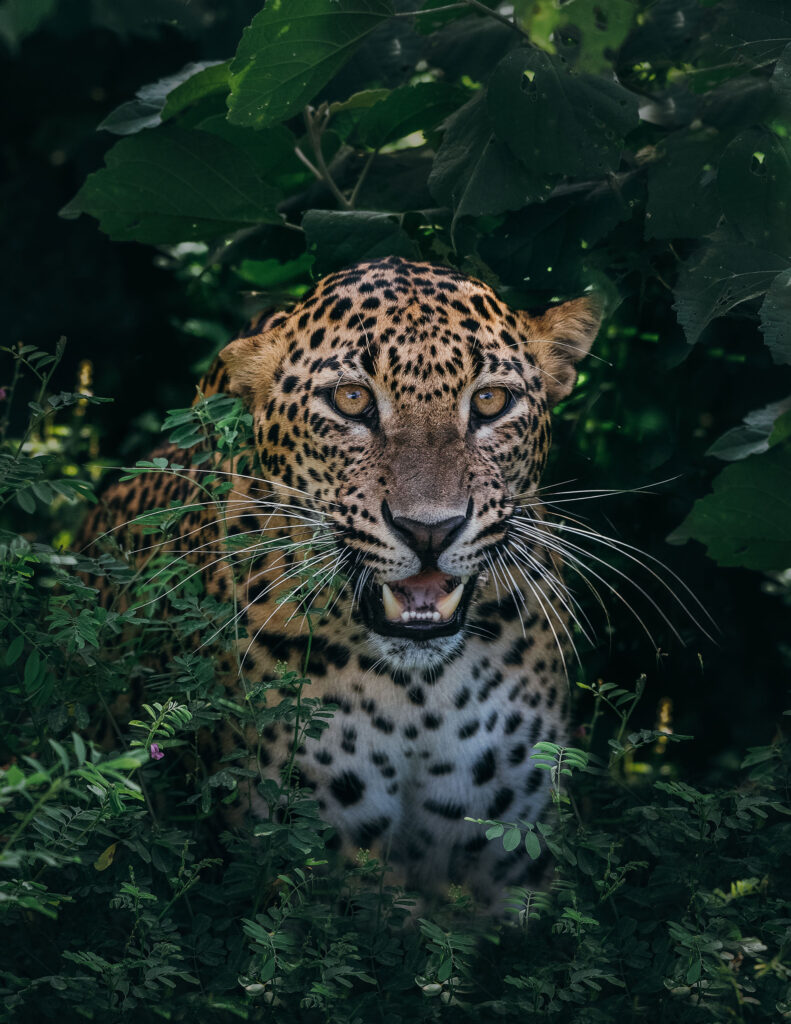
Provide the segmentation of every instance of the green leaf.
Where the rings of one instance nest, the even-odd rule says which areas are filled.
[[[706,453],[726,461],[735,461],[766,451],[772,444],[783,438],[772,439],[776,420],[791,408],[791,397],[771,404],[747,414],[744,418],[743,425],[729,430],[710,446]]]
[[[725,216],[746,238],[765,249],[788,254],[791,249],[791,142],[765,129],[753,129],[739,134],[728,146],[721,158],[717,174],[717,188]]]
[[[29,692],[33,689],[39,677],[41,666],[41,659],[38,650],[33,650],[28,656],[24,669],[23,678],[25,689]]]
[[[212,92],[227,92],[229,62],[212,62],[188,63],[179,72],[143,86],[137,92],[134,99],[115,108],[98,126],[98,130],[104,130],[119,135],[135,134],[142,129],[156,127],[167,117],[171,117],[190,103]]]
[[[521,48],[508,54],[500,63],[493,74],[488,91],[488,109],[497,137],[508,145],[528,169],[534,190],[547,189],[562,175],[598,178],[619,167],[624,136],[639,124],[637,97],[610,79],[586,74],[576,74],[561,59],[536,50]]]
[[[496,214],[509,209],[516,209],[537,196],[531,186],[528,174],[522,169],[503,143],[496,139],[487,113],[485,92],[481,92],[447,119],[443,141],[437,153],[428,181],[429,189],[437,201],[454,209],[454,223],[461,216],[475,216]]]
[[[538,837],[531,829],[525,833],[524,841],[526,850],[531,859],[537,859],[541,854],[541,845]]]
[[[689,344],[697,342],[706,326],[714,319],[724,315],[741,303],[758,297],[765,293],[778,273],[786,269],[789,264],[782,257],[746,244],[715,241],[702,248],[683,264],[675,292],[674,307]]]
[[[711,128],[697,131],[680,131],[672,133],[657,146],[655,158],[648,168],[648,199],[646,207],[645,237],[662,239],[696,237],[707,234],[715,228],[720,214],[720,203],[716,185],[715,165],[722,146],[720,134]],[[681,191],[684,195],[684,203],[677,201]]]
[[[76,196],[61,212],[62,216],[71,218],[87,213],[97,218],[103,231],[116,240],[132,240],[157,244],[177,243],[185,240],[210,239],[256,224],[281,222],[275,208],[281,194],[262,181],[252,160],[236,147],[209,133],[163,127],[122,139],[106,155],[106,168],[90,175]]]
[[[310,210],[305,215],[302,222],[309,250],[315,254],[317,272],[322,273],[359,261],[390,255],[415,258],[420,254],[417,245],[400,226],[399,217],[384,213],[364,211],[336,211]]]
[[[230,124],[224,114],[215,114],[200,121],[193,127],[219,137],[243,151],[253,164],[258,177],[279,188],[288,189],[291,184],[314,179],[295,155],[297,139],[284,125],[274,124],[261,131]]]
[[[761,570],[783,570],[791,566],[791,442],[783,441],[761,454],[751,456],[724,469],[713,481],[713,492],[696,502],[686,519],[668,539],[672,542],[680,542],[692,538],[705,544],[710,557],[723,566],[738,566]]]
[[[55,10],[58,0],[6,0],[0,9],[0,38],[4,39],[10,47],[16,48],[23,39],[34,32]]]
[[[231,67],[231,95],[229,101],[229,120],[237,124],[261,127],[270,122],[289,118],[300,111],[343,66],[366,35],[392,14],[391,5],[384,0],[303,0],[297,5],[277,0],[270,0],[244,32]]]
[[[521,830],[517,827],[512,827],[507,830],[503,837],[503,846],[506,851],[510,852],[516,849],[520,844],[522,840]]]
[[[434,128],[462,104],[466,97],[462,90],[440,82],[433,82],[398,88],[364,112],[351,136],[351,142],[377,150],[388,143],[393,142],[419,131],[425,132]]]
[[[775,362],[783,364],[791,364],[791,268],[777,275],[770,285],[760,310],[761,328],[765,343],[769,349]]]
[[[575,0],[561,4],[547,0],[537,0],[529,5],[524,24],[533,44],[551,53],[559,52],[577,67],[590,72],[611,71],[612,55],[622,44],[629,32],[636,13],[636,6],[629,0],[609,0],[605,5],[599,0]]]
[[[23,635],[18,635],[12,640],[5,653],[5,665],[8,667],[12,666],[20,657],[24,649],[25,639]]]

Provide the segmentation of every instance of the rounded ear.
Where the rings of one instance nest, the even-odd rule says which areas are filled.
[[[221,350],[218,358],[225,368],[226,384],[225,389],[228,393],[242,397],[249,405],[258,397],[268,393],[278,366],[286,351],[286,345],[282,333],[271,328],[259,333],[240,337],[232,341]]]
[[[602,299],[596,295],[585,295],[550,308],[542,316],[532,317],[522,313],[528,352],[543,372],[550,407],[570,394],[577,379],[576,365],[589,351],[598,332],[603,316],[604,308]]]

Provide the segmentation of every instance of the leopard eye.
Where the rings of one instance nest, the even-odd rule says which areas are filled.
[[[508,389],[502,386],[483,387],[472,395],[472,410],[477,418],[483,420],[490,420],[496,418],[508,409],[512,401],[511,395]]]
[[[332,403],[336,410],[346,417],[357,419],[367,416],[373,410],[373,396],[370,390],[362,385],[354,384],[341,384],[331,392]]]

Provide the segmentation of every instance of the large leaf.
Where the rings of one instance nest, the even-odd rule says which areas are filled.
[[[465,91],[439,82],[403,87],[392,91],[389,95],[366,110],[361,117],[352,136],[352,141],[372,149],[376,149],[418,131],[428,131],[458,108],[465,98]]]
[[[663,239],[693,237],[707,234],[714,229],[720,214],[720,204],[717,192],[714,164],[722,148],[721,134],[712,128],[693,132],[679,131],[671,133],[657,148],[655,160],[648,167],[648,200],[646,208],[645,237]],[[679,195],[683,193],[685,202],[679,202]]]
[[[296,139],[290,130],[281,124],[273,124],[260,131],[231,124],[223,114],[215,114],[198,122],[194,127],[204,132],[208,132],[243,150],[253,163],[258,176],[277,187],[286,187],[291,183],[313,180],[312,176],[295,155]]]
[[[760,311],[761,323],[761,330],[764,336],[764,340],[776,363],[791,364],[791,268],[777,275],[770,285]]]
[[[639,124],[637,97],[610,79],[587,74],[576,74],[561,59],[537,50],[521,48],[508,54],[499,64],[492,77],[488,94],[488,110],[496,134],[524,163],[536,188],[546,187],[560,176],[597,178],[617,168],[625,135]]]
[[[697,342],[706,326],[714,319],[727,313],[741,303],[765,294],[777,274],[788,267],[787,261],[775,254],[745,244],[715,241],[699,250],[683,266],[675,292],[675,309],[689,344]]]
[[[791,566],[791,441],[777,444],[762,454],[754,455],[725,468],[714,480],[712,493],[697,501],[686,519],[670,538],[674,542],[692,538],[706,545],[709,556],[723,566],[738,566],[760,570],[783,570]]]
[[[87,213],[97,218],[103,231],[115,240],[132,240],[156,244],[175,243],[186,240],[209,239],[260,223],[280,223],[275,207],[281,194],[262,180],[253,161],[239,148],[210,133],[163,127],[121,139],[107,154],[105,168],[89,176],[77,195],[60,213],[67,218]]]
[[[298,3],[270,0],[244,32],[231,67],[231,95],[229,101],[229,119],[236,124],[260,127],[272,121],[285,119],[299,112],[348,60],[364,37],[393,12],[387,0],[302,0]]]
[[[146,128],[156,127],[164,120],[175,115],[191,103],[214,92],[227,92],[229,62],[214,62],[189,63],[177,73],[141,87],[133,99],[118,106],[99,124],[98,128],[119,135],[134,134]]]
[[[743,0],[727,0],[716,7],[720,22],[714,37],[723,45],[725,54],[736,54],[743,63],[761,65],[778,58],[787,44],[791,41],[791,11],[786,0],[752,0],[748,3]]]
[[[771,444],[776,442],[774,435],[776,421],[791,409],[791,398],[787,398],[746,414],[742,425],[730,429],[709,447],[706,454],[714,456],[726,461],[736,461],[768,450]]]
[[[466,215],[494,214],[519,207],[546,194],[547,188],[533,189],[528,173],[515,160],[505,145],[496,139],[487,113],[486,96],[483,90],[445,121],[445,133],[429,178],[429,187],[436,200],[454,209],[454,219]]]
[[[745,237],[764,248],[783,253],[791,252],[791,143],[764,129],[753,129],[741,133],[729,144],[720,161],[717,176],[717,186],[723,210],[728,220],[740,230]]]
[[[358,261],[391,255],[415,258],[419,256],[419,250],[416,244],[402,228],[398,217],[384,213],[368,211],[336,211],[312,210],[305,214],[302,223],[309,249],[316,256],[316,270],[322,274]]]

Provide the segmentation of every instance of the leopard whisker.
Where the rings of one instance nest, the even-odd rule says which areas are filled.
[[[517,566],[522,562],[527,569],[539,574],[561,603],[572,620],[589,643],[594,643],[591,634],[596,635],[589,618],[579,602],[563,579],[552,574],[533,556],[531,552],[515,539],[506,542],[505,549],[512,558]],[[584,626],[581,620],[580,615],[586,621]]]
[[[557,552],[582,579],[587,579],[586,573],[589,573],[623,603],[643,629],[652,645],[656,648],[656,643],[648,627],[632,606],[617,590],[612,583],[603,577],[574,554],[574,550],[578,551],[610,569],[637,589],[656,610],[674,634],[682,643],[680,635],[659,606],[635,581],[606,561],[576,546],[557,543],[547,537],[548,531],[524,531],[522,527],[515,527],[525,533],[529,538],[535,542],[551,548]]]

